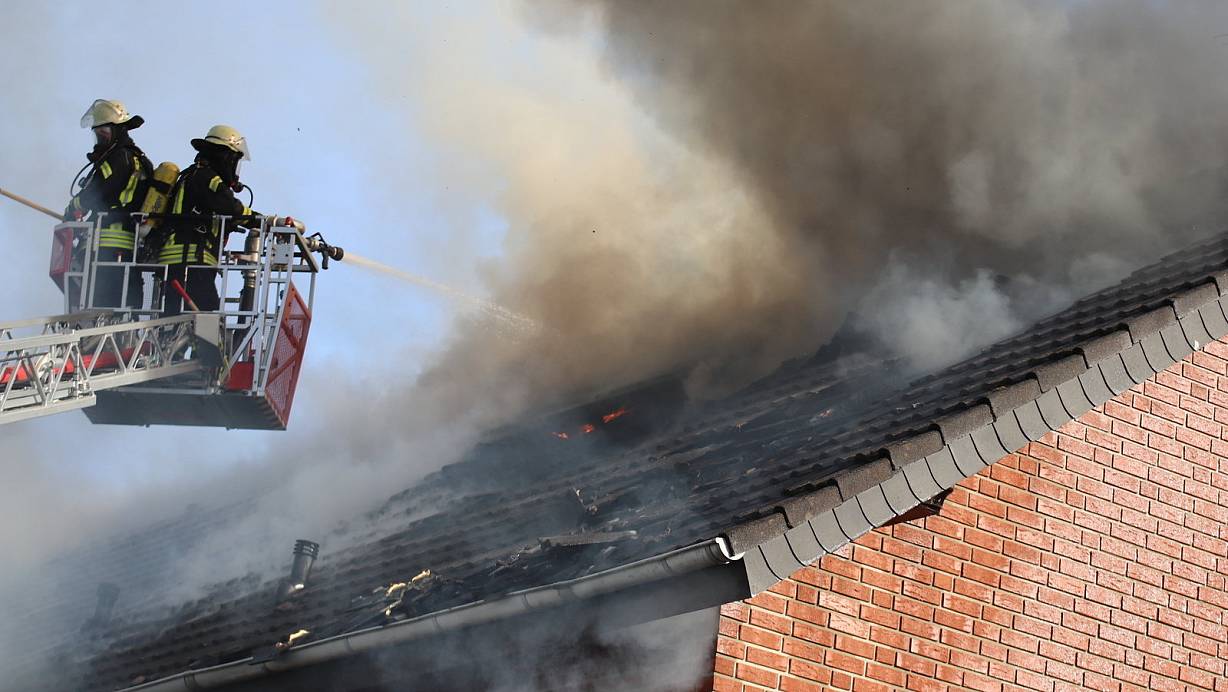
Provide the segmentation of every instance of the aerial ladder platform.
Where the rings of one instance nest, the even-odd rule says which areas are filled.
[[[168,281],[166,265],[131,261],[102,261],[98,255],[103,216],[91,221],[58,223],[52,230],[50,276],[64,294],[64,314],[0,324],[0,424],[80,409],[94,423],[132,425],[185,425],[284,431],[288,423],[311,324],[317,275],[345,253],[316,234],[308,237],[301,222],[273,217],[214,217],[208,219],[226,237],[243,237],[242,250],[221,250],[218,266],[193,265],[187,271],[215,272],[221,300],[218,311],[197,311],[178,281]],[[98,304],[99,275],[109,272],[123,287],[119,306]],[[138,243],[154,223],[172,223],[185,217],[137,214]],[[164,299],[170,290],[182,294],[184,312],[166,317]],[[128,296],[129,285],[142,285],[141,296]]]

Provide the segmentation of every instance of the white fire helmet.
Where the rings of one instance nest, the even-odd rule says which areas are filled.
[[[99,99],[94,101],[81,118],[80,122],[81,128],[95,128],[107,125],[123,125],[130,130],[140,127],[143,123],[143,118],[131,115],[122,102],[114,100]]]
[[[191,145],[199,151],[207,143],[223,146],[241,155],[241,160],[251,160],[250,152],[245,139],[239,131],[232,127],[225,125],[216,125],[211,127],[204,138],[191,140]]]

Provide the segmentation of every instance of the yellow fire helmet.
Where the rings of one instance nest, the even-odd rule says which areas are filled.
[[[251,160],[250,153],[244,136],[235,128],[225,125],[216,125],[211,127],[203,139],[192,139],[191,144],[198,152],[207,144],[213,144],[223,146],[237,153],[241,154],[242,160]]]
[[[121,125],[130,130],[140,127],[144,122],[142,117],[131,115],[123,104],[116,100],[96,99],[79,121],[82,128],[95,128],[107,125]]]

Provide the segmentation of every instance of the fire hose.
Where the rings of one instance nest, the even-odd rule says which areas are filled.
[[[323,257],[323,268],[327,270],[329,258],[335,261],[341,261],[345,254],[343,248],[327,243],[319,232],[304,238],[304,243],[307,249],[313,252],[319,252]],[[59,221],[63,221],[63,215],[33,201],[4,189],[0,187],[0,194],[27,207],[45,214]],[[289,217],[271,216],[269,225],[292,227],[305,235],[306,227],[302,221]]]
[[[0,194],[28,207],[52,217],[59,221],[63,221],[63,215],[21,196],[0,188]]]

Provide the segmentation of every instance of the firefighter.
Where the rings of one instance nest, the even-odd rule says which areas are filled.
[[[104,214],[100,231],[98,261],[103,262],[132,262],[136,243],[136,224],[130,214],[138,211],[145,197],[153,169],[149,160],[133,141],[129,133],[143,124],[143,118],[130,114],[120,101],[97,99],[81,118],[81,127],[93,129],[96,144],[87,156],[89,171],[80,182],[80,190],[71,200],[65,212],[64,220],[80,220],[88,216],[93,220]],[[124,266],[98,267],[95,282],[94,306],[118,308],[121,302],[124,283]],[[143,300],[141,274],[134,268],[128,268],[126,307],[140,309]]]
[[[245,138],[233,127],[217,125],[210,129],[204,138],[191,140],[192,147],[198,152],[193,164],[183,171],[170,192],[170,214],[190,217],[170,220],[157,253],[157,262],[168,265],[167,286],[163,289],[166,316],[179,314],[182,308],[181,295],[169,285],[172,280],[178,280],[200,311],[217,311],[220,303],[215,281],[217,273],[218,260],[234,222],[229,220],[224,231],[220,220],[211,217],[215,215],[234,217],[251,216],[255,213],[234,196],[243,187],[239,182],[239,162],[251,159]],[[203,265],[208,268],[189,269],[189,265]]]

